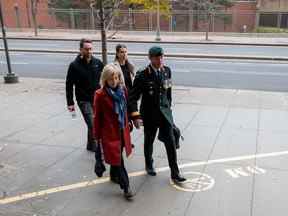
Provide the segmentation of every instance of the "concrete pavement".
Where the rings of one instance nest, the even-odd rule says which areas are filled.
[[[85,151],[85,126],[80,114],[73,121],[65,106],[64,80],[21,78],[21,83],[14,85],[7,85],[0,83],[0,197],[0,215],[11,216],[53,216],[125,215],[129,216],[172,215],[194,215],[205,216],[218,215],[241,216],[245,215],[268,216],[273,215],[286,216],[288,208],[286,202],[288,169],[286,165],[288,161],[287,141],[288,123],[288,93],[277,92],[250,91],[231,89],[190,88],[178,86],[174,88],[174,104],[173,108],[176,122],[182,130],[185,138],[178,153],[182,171],[190,180],[179,188],[170,184],[166,158],[163,144],[156,142],[154,156],[159,173],[157,177],[148,177],[142,172],[144,167],[142,130],[133,132],[133,141],[136,147],[134,154],[126,163],[131,177],[131,185],[137,193],[133,202],[128,202],[123,199],[119,188],[104,177],[97,180],[93,172],[94,155]]]
[[[213,56],[227,56],[227,58],[234,56],[247,56],[268,57],[272,58],[279,57],[288,57],[288,47],[281,47],[253,46],[249,46],[241,45],[243,46],[227,45],[218,45],[196,44],[172,44],[158,43],[164,50],[166,54],[179,56],[183,55],[187,57],[192,56],[198,55]],[[8,40],[9,50],[23,50],[43,52],[47,51],[54,52],[60,51],[73,52],[79,52],[79,40],[75,41],[43,40],[32,40],[34,39],[26,40],[17,40]],[[142,55],[146,56],[149,48],[156,45],[152,43],[130,42],[125,42],[126,46],[127,46],[129,51],[129,55]],[[107,45],[107,49],[108,53],[115,54],[115,48],[118,42],[110,41]],[[98,53],[101,49],[101,41],[92,43],[95,49]],[[0,48],[4,48],[4,46],[0,44]]]
[[[209,33],[209,41],[205,41],[205,33],[201,32],[161,32],[161,43],[181,43],[212,44],[240,45],[269,46],[287,46],[288,42],[288,33],[278,34],[272,34],[248,33],[244,34],[238,33]],[[33,30],[29,29],[23,29],[22,31],[13,29],[9,29],[6,35],[10,38],[27,39],[46,39],[59,40],[78,40],[81,38],[86,37],[90,38],[94,40],[100,40],[100,31],[79,30],[57,29],[53,30],[49,30],[43,29],[39,30],[39,36],[37,37],[34,36]],[[121,31],[116,33],[114,32],[107,32],[108,37],[114,35],[112,38],[110,39],[115,42],[124,42],[128,41],[133,42],[150,43],[152,42],[159,43],[154,41],[156,36],[155,32],[130,31]]]

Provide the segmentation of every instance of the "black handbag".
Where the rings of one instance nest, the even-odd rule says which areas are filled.
[[[181,132],[179,128],[174,124],[173,123],[172,130],[174,138],[174,144],[177,150],[178,149],[180,148],[180,137],[182,141],[184,140],[183,135],[182,137]],[[166,137],[165,134],[161,133],[161,131],[159,131],[158,138],[161,142],[165,142],[166,141]]]
[[[106,171],[106,168],[103,162],[102,155],[101,145],[98,141],[96,145],[95,157],[96,161],[95,163],[94,170],[95,174],[99,177],[102,177],[104,172]]]
[[[95,175],[96,174],[98,177],[102,177],[104,172],[106,171],[106,169],[104,163],[101,161],[96,161],[94,168]]]
[[[176,149],[179,149],[180,147],[180,137],[183,142],[184,138],[181,133],[180,129],[174,124],[173,125],[173,133],[175,141],[175,145]]]

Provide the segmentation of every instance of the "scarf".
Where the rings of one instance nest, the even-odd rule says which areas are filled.
[[[107,86],[107,91],[108,93],[112,98],[114,105],[114,110],[117,115],[118,115],[118,119],[119,125],[121,129],[124,129],[125,125],[125,119],[127,108],[126,100],[123,88],[119,87],[115,88],[117,89],[112,89],[108,87]]]

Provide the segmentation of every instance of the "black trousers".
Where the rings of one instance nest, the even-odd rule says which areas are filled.
[[[113,178],[117,178],[119,182],[120,188],[126,192],[128,191],[129,185],[129,179],[127,171],[125,167],[123,157],[124,141],[124,135],[122,130],[120,131],[121,137],[121,163],[119,166],[111,165],[110,168],[110,177]]]
[[[123,192],[128,192],[129,184],[129,179],[127,171],[124,164],[123,157],[121,157],[121,165],[119,166],[112,166],[111,164],[110,171],[110,175],[111,177],[111,173],[115,178],[117,176],[118,181],[119,179],[119,184],[121,189],[125,191]]]
[[[176,148],[174,144],[174,140],[173,131],[172,125],[168,122],[162,114],[160,114],[159,123],[153,126],[154,125],[148,125],[150,126],[144,124],[144,150],[145,162],[146,168],[152,168],[153,166],[153,156],[152,158],[153,150],[153,143],[154,143],[158,128],[159,130],[159,134],[161,134],[161,137],[165,137],[165,141],[164,143],[166,151],[167,156],[172,178],[178,175],[179,175],[179,170],[177,162],[177,155]]]
[[[95,150],[96,146],[96,142],[94,138],[93,137],[93,107],[92,102],[84,101],[79,101],[78,104],[79,107],[83,117],[87,126],[88,131],[87,136],[87,149],[90,150]]]

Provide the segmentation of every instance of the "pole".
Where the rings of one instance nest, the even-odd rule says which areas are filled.
[[[157,24],[156,39],[154,40],[158,41],[161,41],[160,30],[160,0],[157,0]]]
[[[91,21],[91,29],[94,30],[95,28],[95,23],[94,8],[94,3],[91,2],[90,5]]]
[[[70,8],[70,27],[71,29],[75,29],[75,22],[74,9],[72,8]]]
[[[21,30],[21,24],[19,11],[19,7],[17,3],[14,5],[14,7],[16,19],[17,28],[20,30]]]
[[[13,73],[12,72],[10,58],[9,53],[7,40],[6,35],[6,31],[4,25],[4,20],[2,10],[2,5],[1,0],[0,1],[0,19],[2,31],[2,35],[5,51],[6,58],[8,70],[8,73],[4,78],[5,83],[17,83],[18,81],[18,77]]]

